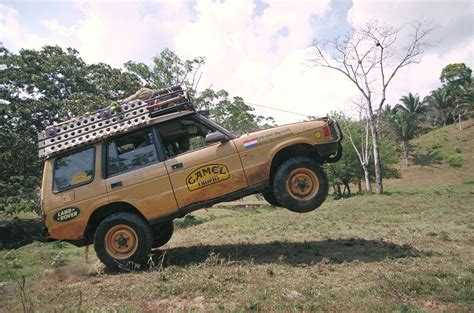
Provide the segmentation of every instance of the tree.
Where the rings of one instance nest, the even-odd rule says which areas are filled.
[[[131,93],[140,86],[138,78],[134,74],[126,73],[102,63],[89,65],[80,58],[78,51],[70,48],[65,50],[56,46],[46,46],[39,50],[22,49],[17,53],[11,53],[2,46],[0,50],[0,117],[0,209],[5,211],[28,210],[35,207],[36,193],[40,181],[41,163],[37,156],[37,133],[41,131],[48,125],[107,106],[110,101],[119,99]]]
[[[419,130],[420,118],[425,112],[425,107],[420,100],[418,95],[414,95],[410,92],[407,96],[403,96],[400,100],[402,104],[397,104],[392,110],[388,105],[387,107],[385,116],[388,123],[394,136],[396,141],[400,141],[402,144],[402,150],[406,165],[409,165],[409,154],[410,146],[409,141],[414,138],[418,131]]]
[[[420,22],[412,23],[410,30],[411,36],[406,48],[399,48],[398,41],[400,29],[381,25],[374,21],[361,28],[354,30],[352,34],[336,38],[325,43],[314,42],[315,57],[313,61],[314,65],[331,69],[341,73],[354,84],[365,100],[367,104],[369,126],[371,131],[376,179],[376,193],[383,193],[382,172],[382,165],[380,153],[380,135],[378,127],[377,113],[381,111],[386,100],[387,91],[394,78],[401,69],[413,63],[418,63],[425,48],[429,46],[427,39],[432,30],[426,22]]]
[[[275,126],[275,120],[271,117],[265,117],[253,114],[254,109],[246,104],[242,97],[234,97],[230,100],[228,92],[224,90],[216,91],[209,88],[201,93],[194,101],[196,108],[200,110],[208,110],[212,119],[225,128],[237,134],[241,134]]]
[[[349,140],[342,141],[343,149],[344,152],[341,159],[336,163],[324,165],[327,169],[330,184],[334,187],[337,198],[345,197],[346,193],[351,194],[350,184],[357,184],[360,194],[362,191],[361,181],[365,179],[366,185],[366,192],[371,193],[371,183],[374,179],[373,155],[370,146],[370,140],[368,139],[369,129],[367,125],[367,120],[362,113],[359,120],[354,120],[347,117],[340,113],[331,113],[333,117],[338,118],[341,122],[344,134]],[[382,162],[383,160],[382,174],[384,178],[398,178],[401,174],[394,166],[399,163],[399,154],[393,142],[382,136],[380,143]],[[345,186],[342,191],[340,185]]]
[[[434,110],[435,114],[434,118],[436,123],[446,126],[450,118],[450,112],[449,108],[451,105],[451,100],[447,91],[445,88],[439,88],[431,92],[430,95],[425,98],[425,102]]]
[[[362,175],[365,181],[366,192],[372,193],[372,186],[370,176],[370,168],[369,168],[372,156],[371,151],[371,145],[369,141],[369,126],[365,108],[360,105],[359,120],[358,122],[352,121],[344,115],[337,116],[336,118],[342,121],[343,125],[343,132],[346,138],[348,138],[351,145],[343,150],[346,155],[347,150],[355,152],[357,159],[362,170]]]
[[[463,86],[463,85],[471,83],[472,70],[463,63],[452,63],[454,64],[449,64],[443,68],[441,73],[440,80],[443,84],[450,85]]]
[[[172,51],[168,49],[164,49],[159,55],[153,58],[153,64],[150,68],[147,64],[129,61],[125,64],[125,68],[131,73],[133,73],[139,77],[143,87],[146,87],[154,89],[160,89],[176,85],[181,85],[193,92],[196,90],[202,74],[200,71],[201,66],[205,64],[205,58],[201,57],[196,57],[191,60],[182,60]]]
[[[370,193],[372,192],[371,188],[369,168],[370,154],[367,158],[367,163],[362,163],[360,154],[358,149],[359,145],[364,143],[363,132],[364,134],[364,129],[359,122],[350,120],[341,114],[337,114],[342,122],[345,136],[350,136],[350,141],[344,140],[341,142],[343,150],[342,158],[338,162],[327,164],[329,180],[330,184],[334,187],[338,198],[343,197],[346,191],[351,195],[350,183],[356,183],[359,187],[359,194],[361,191],[361,181],[366,176],[366,191]],[[344,187],[342,193],[339,185],[343,185]],[[369,149],[365,150],[370,153]],[[332,113],[334,117],[336,114]]]
[[[384,111],[385,111],[383,115],[385,120],[390,128],[390,132],[396,142],[401,142],[402,146],[402,150],[406,165],[409,165],[409,154],[410,146],[409,141],[414,138],[417,133],[419,129],[420,119],[420,114],[416,110],[412,111],[406,107],[399,104],[392,109],[391,107],[387,105]]]
[[[459,130],[461,131],[463,130],[462,125],[462,117],[470,112],[474,111],[474,84],[471,82],[466,84],[464,88],[464,92],[460,93],[456,98],[454,102],[454,108],[452,113],[457,120],[458,118],[459,126]]]

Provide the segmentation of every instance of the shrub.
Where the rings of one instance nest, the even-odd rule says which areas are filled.
[[[451,154],[444,158],[446,162],[449,166],[457,168],[463,167],[462,166],[463,161],[459,154]]]

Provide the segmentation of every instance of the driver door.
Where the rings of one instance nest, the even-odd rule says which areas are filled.
[[[156,127],[167,158],[165,163],[177,201],[179,208],[185,207],[191,204],[220,197],[247,187],[247,182],[237,149],[232,141],[213,143],[206,146],[205,139],[207,134],[216,131],[212,127],[190,117],[186,117],[162,123]]]

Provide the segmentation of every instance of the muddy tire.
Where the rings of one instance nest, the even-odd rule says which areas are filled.
[[[146,264],[151,247],[153,238],[151,229],[148,223],[142,218],[135,214],[120,212],[109,216],[102,221],[97,228],[94,238],[94,247],[97,255],[101,262],[105,264],[108,269],[115,271],[137,269],[136,264],[140,265],[141,269]]]
[[[174,230],[174,224],[172,220],[168,221],[166,221],[158,224],[152,225],[153,244],[152,246],[153,248],[157,248],[162,246],[166,244],[171,238],[173,234]]]
[[[312,211],[319,207],[325,200],[328,194],[328,180],[326,175],[317,161],[307,157],[295,157],[284,162],[276,171],[273,181],[273,189],[276,200],[284,207],[294,212],[303,213]]]
[[[262,191],[262,195],[267,202],[273,206],[280,207],[282,206],[278,201],[275,196],[273,190],[267,190],[263,192]]]

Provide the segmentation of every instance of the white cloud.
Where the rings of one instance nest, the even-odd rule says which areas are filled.
[[[21,33],[21,28],[18,20],[19,16],[18,11],[10,7],[0,4],[0,42],[2,42],[4,46],[10,49],[17,49],[20,47],[14,46],[16,39],[14,39],[19,37]]]
[[[326,69],[312,68],[308,61],[312,55],[310,47],[316,31],[310,21],[313,16],[326,16],[328,23],[339,23],[330,8],[339,4],[330,0],[310,1],[272,1],[258,16],[253,16],[255,7],[254,1],[207,1],[192,2],[176,1],[137,2],[129,1],[112,2],[106,1],[83,2],[77,0],[74,5],[83,13],[65,26],[56,19],[39,18],[42,31],[26,32],[24,25],[29,22],[20,18],[21,13],[10,7],[0,5],[0,39],[9,49],[30,48],[40,48],[45,44],[56,44],[76,47],[86,62],[105,62],[117,67],[130,60],[150,63],[153,56],[167,46],[183,58],[204,56],[208,59],[200,85],[202,89],[212,85],[215,89],[225,88],[233,95],[243,96],[246,101],[310,115],[323,115],[332,110],[351,109],[351,99],[358,93],[348,80],[340,74]],[[427,52],[421,63],[403,70],[394,82],[389,94],[389,102],[393,104],[402,95],[409,91],[425,94],[439,84],[438,79],[442,66],[454,62],[464,62],[473,67],[473,2],[443,1],[367,1],[353,0],[354,4],[348,15],[348,22],[357,27],[374,18],[395,25],[408,23],[412,18],[422,16],[435,20],[440,25],[435,37],[441,41],[439,46]],[[258,108],[257,113],[275,116],[280,123],[295,121],[303,117]]]

